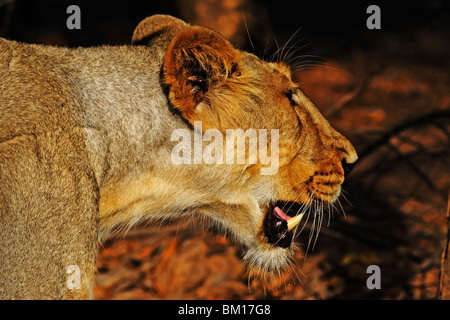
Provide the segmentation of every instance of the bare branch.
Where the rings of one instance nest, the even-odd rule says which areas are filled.
[[[450,300],[450,261],[449,256],[450,250],[449,246],[450,240],[450,190],[449,190],[447,210],[447,237],[445,246],[442,254],[441,265],[439,280],[437,294],[437,299],[446,300]]]
[[[450,111],[436,111],[431,113],[414,119],[401,124],[393,128],[387,132],[380,138],[360,152],[358,152],[359,158],[360,160],[366,157],[380,147],[384,145],[393,137],[397,135],[402,131],[415,126],[427,124],[431,123],[435,124],[435,121],[439,119],[450,119]]]

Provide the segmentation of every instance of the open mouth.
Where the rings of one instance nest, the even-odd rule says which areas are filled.
[[[269,206],[269,208],[263,223],[263,227],[264,233],[268,240],[268,242],[275,246],[286,248],[291,245],[293,238],[293,233],[292,229],[300,222],[304,214],[305,213],[299,213],[300,206],[298,203],[292,202],[277,201],[277,202]]]

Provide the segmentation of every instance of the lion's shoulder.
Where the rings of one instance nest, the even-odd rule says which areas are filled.
[[[13,55],[13,51],[15,46],[15,42],[7,40],[3,38],[0,38],[0,73],[2,69],[8,68]]]

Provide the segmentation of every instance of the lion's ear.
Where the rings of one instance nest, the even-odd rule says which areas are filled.
[[[155,15],[148,17],[140,22],[134,31],[132,38],[132,45],[148,45],[149,43],[154,41],[158,38],[164,38],[170,40],[178,33],[182,30],[188,27],[189,25],[183,21],[174,17],[167,15]]]
[[[218,33],[206,28],[197,26],[185,29],[175,36],[170,45],[166,55],[163,68],[164,72],[164,82],[169,88],[169,98],[174,107],[180,111],[187,120],[191,120],[196,107],[200,102],[204,101],[208,94],[212,91],[236,71],[238,51],[225,39]]]

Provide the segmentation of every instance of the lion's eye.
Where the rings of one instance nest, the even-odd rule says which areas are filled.
[[[297,106],[297,104],[293,98],[294,91],[292,90],[288,90],[285,94],[285,95],[289,101],[292,107]]]

